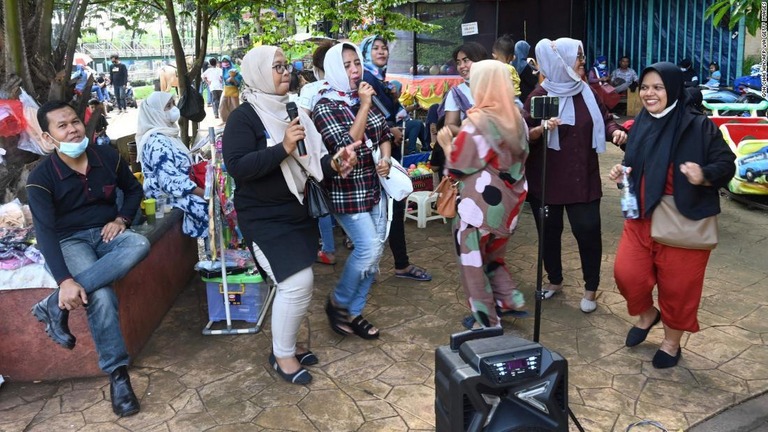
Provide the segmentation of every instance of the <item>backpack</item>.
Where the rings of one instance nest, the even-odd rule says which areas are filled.
[[[192,82],[187,78],[187,88],[185,92],[181,97],[178,104],[180,115],[194,122],[199,123],[206,117],[205,104],[203,97],[191,83]]]

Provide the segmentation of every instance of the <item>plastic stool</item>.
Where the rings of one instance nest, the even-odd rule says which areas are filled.
[[[418,191],[410,194],[406,199],[406,209],[404,217],[406,219],[412,219],[417,221],[417,228],[426,228],[426,222],[431,220],[442,219],[443,223],[447,223],[444,217],[436,213],[432,208],[432,203],[436,202],[439,194],[428,191]],[[413,202],[417,207],[415,216],[413,211],[408,210],[408,203]]]

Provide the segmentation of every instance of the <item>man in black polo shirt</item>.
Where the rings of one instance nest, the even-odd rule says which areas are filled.
[[[68,349],[74,349],[76,339],[68,329],[68,313],[81,306],[86,308],[89,325],[98,355],[100,368],[110,375],[112,410],[120,417],[139,412],[139,403],[132,389],[127,369],[130,361],[119,325],[117,297],[110,284],[123,276],[148,254],[150,246],[146,238],[128,229],[142,198],[142,188],[118,153],[108,146],[89,146],[84,125],[72,107],[60,100],[45,103],[38,111],[37,118],[43,132],[42,137],[56,148],[55,152],[39,163],[29,176],[26,187],[39,247],[45,258],[47,267],[59,286],[58,290],[31,308],[35,317],[46,324],[46,331],[53,341]],[[116,188],[121,188],[125,197],[123,207],[118,209],[116,203]]]
[[[114,94],[115,95],[118,113],[122,113],[126,112],[126,86],[128,82],[128,72],[125,64],[121,63],[118,54],[113,54],[111,57],[112,66],[110,68],[110,80],[113,86]]]

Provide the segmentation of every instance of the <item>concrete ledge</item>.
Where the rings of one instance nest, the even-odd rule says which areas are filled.
[[[178,294],[186,285],[194,273],[193,267],[198,260],[196,239],[185,236],[181,230],[183,213],[177,208],[153,225],[136,227],[136,231],[146,236],[152,244],[150,254],[123,278],[114,284],[120,303],[119,309],[121,326],[129,354],[133,357],[140,352],[175,300]],[[70,351],[53,343],[44,332],[44,326],[33,317],[29,310],[35,303],[50,293],[50,289],[0,290],[0,373],[13,381],[26,381],[51,380],[102,375],[84,309],[78,309],[70,315],[70,329],[77,338],[76,348]]]

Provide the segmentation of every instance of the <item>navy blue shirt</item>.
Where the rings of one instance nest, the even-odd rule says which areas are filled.
[[[136,214],[143,195],[142,188],[127,164],[116,151],[108,146],[89,146],[86,151],[88,159],[88,166],[84,175],[73,170],[63,162],[56,152],[41,161],[29,175],[26,188],[39,248],[43,254],[55,280],[60,284],[65,280],[72,277],[65,263],[59,242],[76,232],[94,228],[100,228],[115,220],[119,215],[129,221]],[[123,207],[118,211],[116,203],[116,188],[120,188],[125,194]]]

